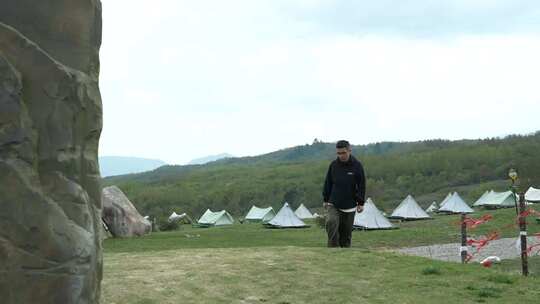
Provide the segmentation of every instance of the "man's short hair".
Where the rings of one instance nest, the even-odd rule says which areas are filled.
[[[343,148],[350,148],[350,143],[348,141],[344,140],[339,140],[336,144],[336,148],[340,149]]]

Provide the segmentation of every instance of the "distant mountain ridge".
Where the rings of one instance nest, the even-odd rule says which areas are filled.
[[[234,157],[233,155],[226,153],[221,153],[223,154],[212,155],[198,158],[194,159],[187,163],[187,165],[202,165],[211,162],[219,160],[226,158],[230,158]]]
[[[114,156],[100,156],[99,160],[101,175],[103,177],[139,173],[152,170],[162,166],[166,165],[168,164],[163,161],[155,159],[150,159],[134,157]]]

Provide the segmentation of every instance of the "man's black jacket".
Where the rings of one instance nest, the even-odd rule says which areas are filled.
[[[356,207],[357,203],[364,206],[365,196],[365,187],[366,182],[363,168],[360,162],[351,155],[348,161],[344,162],[340,161],[338,158],[331,163],[327,173],[323,191],[323,196],[324,202],[332,203],[337,209],[348,209]]]

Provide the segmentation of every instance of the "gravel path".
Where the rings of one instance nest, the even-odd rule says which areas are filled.
[[[438,260],[456,262],[461,262],[460,251],[461,244],[457,243],[453,243],[449,244],[445,244],[398,249],[396,252],[411,255],[426,257]],[[516,247],[517,237],[515,238],[505,238],[492,241],[486,246],[482,248],[478,254],[475,254],[472,260],[474,262],[479,262],[489,256],[497,256],[503,259],[511,259],[520,257],[520,250]],[[527,246],[538,243],[538,239],[533,237],[528,237]],[[468,251],[473,254],[476,250],[475,248],[469,246]]]

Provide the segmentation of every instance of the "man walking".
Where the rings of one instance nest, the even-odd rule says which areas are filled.
[[[352,150],[348,141],[341,140],[336,143],[337,158],[330,165],[325,180],[323,192],[323,206],[327,209],[328,213],[326,224],[326,229],[328,236],[328,247],[351,247],[351,242],[355,211],[361,212],[363,209],[365,193],[365,177],[363,168],[361,164],[355,157],[351,155]]]

